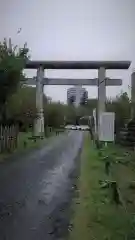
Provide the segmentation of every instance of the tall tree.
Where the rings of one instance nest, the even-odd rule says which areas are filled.
[[[28,59],[28,49],[26,46],[26,44],[24,44],[23,48],[18,48],[17,46],[13,46],[11,45],[11,41],[9,41],[9,45],[6,39],[5,38],[3,42],[0,42],[0,106],[1,118],[6,118],[6,103],[8,98],[11,94],[15,92],[20,82],[21,83],[25,78],[23,72],[24,67],[26,62]]]

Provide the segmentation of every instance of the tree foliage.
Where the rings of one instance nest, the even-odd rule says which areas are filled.
[[[26,62],[28,59],[28,47],[27,49],[26,44],[22,47],[24,48],[19,48],[16,46],[14,47],[10,45],[10,41],[9,40],[9,45],[6,39],[5,38],[3,42],[0,42],[0,109],[2,113],[5,108],[6,108],[6,103],[9,96],[13,94],[16,90],[20,82],[21,83],[25,78],[23,72],[24,67]]]
[[[115,128],[117,132],[122,128],[123,128],[126,122],[130,119],[131,115],[131,102],[129,98],[127,93],[125,92],[123,93],[119,96],[117,96],[114,100],[110,101],[112,100],[107,101],[106,108],[107,106],[107,111],[115,112]]]
[[[44,111],[45,121],[46,125],[53,126],[51,127],[57,128],[61,126],[62,125],[64,125],[64,118],[66,115],[66,111],[65,106],[64,104],[52,102],[53,103],[47,104],[45,106]]]
[[[33,125],[34,121],[34,120],[37,116],[36,103],[36,88],[24,85],[18,88],[17,92],[13,94],[8,98],[7,105],[7,110],[6,114],[8,119],[15,119],[17,123],[18,122],[22,123],[25,129],[29,128],[28,127]],[[43,100],[44,106],[46,105],[47,101],[47,99],[45,95],[43,95]]]
[[[75,124],[78,122],[82,124],[87,124],[87,118],[83,118],[81,121],[77,121],[81,118],[85,116],[89,116],[92,115],[93,109],[96,108],[97,104],[97,99],[88,99],[87,104],[83,106],[78,106],[80,107],[76,108],[72,105],[68,105],[54,102],[48,102],[46,97],[44,94],[44,109],[45,125],[48,125],[57,128],[64,124],[66,121],[66,124]],[[33,125],[34,120],[36,116],[36,100],[35,102],[36,97],[35,88],[29,87],[21,87],[18,91],[9,98],[7,104],[7,114],[10,118],[14,118],[18,121],[22,121],[25,126],[28,127],[29,125]],[[110,111],[115,112],[116,125],[116,129],[118,130],[125,125],[125,120],[130,118],[130,112],[131,104],[129,99],[127,93],[122,93],[121,95],[116,97],[116,99],[112,100],[108,100],[106,104],[107,111]]]

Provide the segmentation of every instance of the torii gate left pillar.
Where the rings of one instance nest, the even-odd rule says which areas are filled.
[[[36,87],[36,109],[37,113],[36,111],[37,116],[35,120],[34,127],[34,135],[37,136],[44,136],[44,117],[43,100],[43,89],[44,87],[42,83],[43,82],[44,74],[44,68],[42,66],[38,66],[40,67],[37,70]]]

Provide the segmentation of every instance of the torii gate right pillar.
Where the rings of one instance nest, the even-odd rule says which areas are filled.
[[[106,85],[105,80],[106,78],[105,74],[106,70],[104,67],[100,67],[98,71],[98,99],[97,114],[97,125],[98,135],[99,137],[100,125],[100,115],[101,113],[106,111]]]
[[[131,118],[134,118],[135,116],[135,73],[134,71],[131,75],[131,105],[132,103],[131,108]]]
[[[104,112],[105,110],[106,94],[106,87],[105,78],[106,80],[105,71],[106,71],[105,68],[101,67],[98,71],[98,112],[101,113],[99,112]]]

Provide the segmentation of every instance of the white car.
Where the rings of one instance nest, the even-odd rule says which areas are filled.
[[[76,126],[72,125],[66,125],[65,128],[69,130],[76,130]]]
[[[65,126],[66,129],[73,130],[83,130],[81,131],[89,130],[89,126],[87,125],[69,125]]]
[[[87,125],[79,125],[78,128],[80,130],[84,130],[82,131],[86,130],[89,130],[89,126]]]

